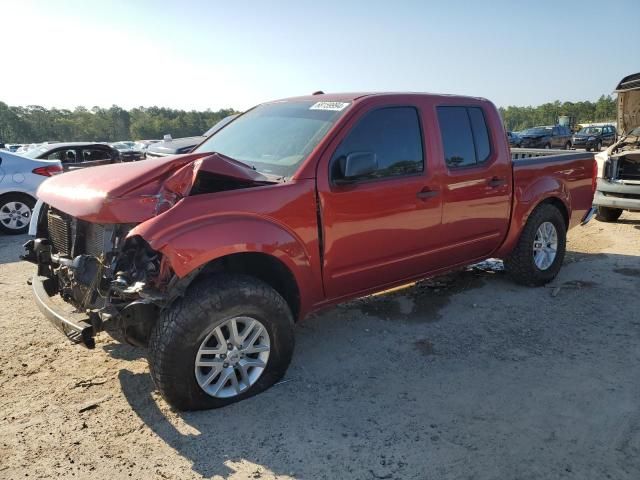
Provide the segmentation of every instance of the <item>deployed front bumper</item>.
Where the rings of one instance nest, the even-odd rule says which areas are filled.
[[[34,276],[31,281],[33,294],[38,307],[45,317],[59,330],[75,343],[79,343],[91,349],[95,347],[95,342],[94,337],[95,333],[94,328],[86,314],[65,311],[63,305],[59,305],[54,300],[54,296],[49,293],[53,291],[53,280],[43,276]]]

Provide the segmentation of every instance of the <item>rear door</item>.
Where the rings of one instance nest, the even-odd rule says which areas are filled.
[[[446,254],[450,265],[485,257],[497,249],[506,235],[509,225],[512,189],[512,170],[510,153],[505,143],[497,111],[486,103],[459,103],[440,105],[436,107],[441,139],[441,154],[446,169],[441,182],[443,191],[442,244],[447,246]],[[489,125],[497,125],[493,130]]]
[[[390,104],[375,98],[348,120],[346,125],[330,144],[319,163],[317,174],[318,192],[321,209],[322,241],[324,245],[323,277],[327,298],[337,298],[377,288],[417,276],[434,268],[442,259],[435,251],[440,244],[441,197],[437,183],[437,169],[430,164],[419,100]],[[342,166],[347,155],[354,154],[373,154],[378,162],[376,171],[344,184]]]

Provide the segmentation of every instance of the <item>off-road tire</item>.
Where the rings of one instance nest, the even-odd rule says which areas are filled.
[[[283,377],[290,362],[294,348],[293,316],[287,302],[270,286],[258,279],[250,276],[231,274],[220,274],[198,280],[190,286],[185,296],[179,299],[162,313],[150,335],[148,355],[151,376],[158,390],[168,403],[179,410],[196,410],[218,408],[247,398],[263,391]],[[198,385],[194,371],[196,354],[202,342],[212,329],[230,318],[243,315],[250,316],[259,320],[267,330],[270,340],[270,353],[265,369],[253,385],[243,392],[231,398],[217,398],[209,395]]]
[[[597,208],[596,219],[602,222],[616,222],[621,215],[623,211],[622,209],[607,207],[598,206]]]
[[[11,202],[19,202],[28,207],[30,212],[29,222],[36,202],[31,196],[18,192],[13,193],[9,193],[0,196],[0,210],[5,205]],[[6,226],[0,221],[0,232],[11,235],[17,235],[26,233],[29,228],[29,223],[28,220],[24,227],[17,229],[10,228]]]
[[[542,286],[553,280],[557,275],[562,265],[566,248],[566,234],[567,228],[564,217],[558,208],[551,204],[540,204],[530,215],[522,232],[515,248],[505,262],[505,269],[514,281],[520,284],[528,286]],[[542,270],[537,267],[534,260],[533,249],[534,240],[539,226],[545,222],[551,222],[555,227],[558,238],[558,245],[555,259],[549,268]]]

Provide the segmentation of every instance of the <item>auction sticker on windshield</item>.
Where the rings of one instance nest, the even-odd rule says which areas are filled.
[[[341,111],[345,109],[349,104],[348,102],[328,102],[318,102],[312,105],[309,109],[312,110],[320,110],[337,111]]]

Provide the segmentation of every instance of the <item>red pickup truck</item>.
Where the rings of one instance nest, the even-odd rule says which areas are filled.
[[[182,410],[220,407],[263,391],[283,376],[290,362],[294,344],[293,324],[314,310],[494,257],[504,258],[507,270],[517,282],[535,287],[554,279],[564,261],[566,230],[590,218],[595,182],[595,164],[592,154],[574,153],[513,160],[498,111],[492,103],[482,98],[424,94],[322,94],[264,103],[246,112],[200,144],[192,154],[72,172],[45,181],[38,191],[39,198],[24,258],[38,265],[31,284],[40,310],[70,338],[92,348],[96,331],[104,330],[133,344],[148,346],[151,376],[167,402]]]

